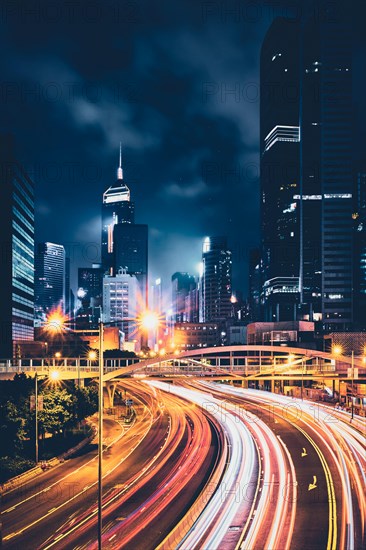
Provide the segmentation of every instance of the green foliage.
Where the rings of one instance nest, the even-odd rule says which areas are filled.
[[[53,386],[44,381],[39,380],[38,384],[39,394],[43,396],[43,409],[38,411],[38,423],[39,433],[42,437],[49,433],[53,436],[61,434],[79,424],[82,420],[96,412],[98,407],[98,389],[94,384],[83,388],[70,383],[60,386]],[[29,378],[24,374],[19,374],[11,381],[0,381],[0,456],[16,456],[22,452],[25,440],[34,440],[35,434],[35,411],[30,411],[30,396],[34,395],[35,387],[34,379]]]
[[[17,452],[22,450],[22,445],[25,435],[23,425],[24,423],[19,410],[15,404],[9,401],[0,404],[0,437],[1,445],[0,456],[6,454],[14,454]]]
[[[0,458],[0,483],[2,483],[8,479],[15,476],[19,475],[25,471],[35,466],[35,463],[20,456],[4,456]]]

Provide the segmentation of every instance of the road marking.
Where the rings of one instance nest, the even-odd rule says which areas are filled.
[[[310,483],[308,487],[308,491],[310,491],[316,488],[317,488],[317,478],[314,474],[313,479],[313,483]]]
[[[307,452],[305,448],[303,448],[303,450],[301,454],[301,457],[303,457],[307,456]]]

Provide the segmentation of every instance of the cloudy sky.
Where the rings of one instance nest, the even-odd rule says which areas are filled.
[[[136,205],[136,222],[149,224],[150,268],[152,277],[161,276],[166,284],[174,271],[188,271],[195,275],[200,256],[202,239],[207,235],[228,235],[233,253],[235,287],[246,291],[248,250],[258,243],[259,221],[258,141],[259,135],[259,51],[264,35],[275,15],[288,15],[297,3],[237,1],[143,0],[76,2],[26,0],[17,2],[5,0],[0,5],[1,93],[0,130],[15,133],[18,155],[34,179],[36,186],[36,240],[65,243],[75,272],[78,265],[88,265],[98,259],[100,250],[100,214],[102,193],[116,178],[119,141],[122,141],[124,176]]]

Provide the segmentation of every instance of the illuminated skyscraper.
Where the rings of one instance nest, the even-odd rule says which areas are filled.
[[[0,358],[12,358],[16,353],[16,341],[33,340],[34,334],[34,189],[33,183],[19,163],[15,160],[12,136],[0,135],[0,201],[1,205],[0,230],[1,257],[0,262]]]
[[[331,7],[324,1],[319,2],[328,17],[316,18],[312,12],[299,19],[278,18],[273,22],[264,40],[261,53],[261,146],[261,260],[263,321],[305,320],[320,321],[325,330],[349,330],[353,321],[352,285],[353,241],[352,210],[353,179],[352,106],[352,49],[351,28],[347,6],[336,0]]]
[[[37,319],[41,322],[52,309],[59,307],[65,312],[65,250],[63,245],[48,242],[38,244],[35,262],[35,306]]]
[[[186,300],[192,290],[196,289],[196,282],[195,277],[185,272],[177,272],[172,275],[171,281],[172,285],[172,320],[175,322],[187,322],[190,320],[189,313],[186,308],[187,305],[189,308],[188,301],[186,305]]]
[[[123,331],[126,341],[131,341],[137,337],[137,324],[136,319],[143,309],[141,306],[141,291],[136,277],[127,273],[125,269],[119,269],[115,276],[110,276],[106,275],[103,280],[103,320],[107,323],[112,323]]]
[[[103,195],[102,214],[102,265],[105,271],[112,275],[114,266],[114,239],[113,232],[115,224],[134,224],[134,204],[130,199],[130,191],[123,178],[122,159],[121,144],[120,147],[119,166],[117,172],[117,181],[105,191]]]
[[[199,301],[200,311],[200,322],[224,322],[230,317],[232,308],[231,306],[232,286],[232,267],[231,252],[228,248],[226,237],[206,237],[203,244],[202,263],[203,263],[200,290],[200,297]]]
[[[147,308],[148,292],[148,226],[143,224],[127,224],[123,223],[114,225],[113,239],[114,241],[114,272],[116,273],[121,269],[126,269],[127,273],[136,277],[140,286],[143,303]]]

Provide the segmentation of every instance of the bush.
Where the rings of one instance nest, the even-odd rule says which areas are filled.
[[[28,460],[18,456],[8,457],[10,456],[5,456],[0,458],[0,482],[2,483],[13,477],[14,477],[32,468],[36,465],[34,461]]]

